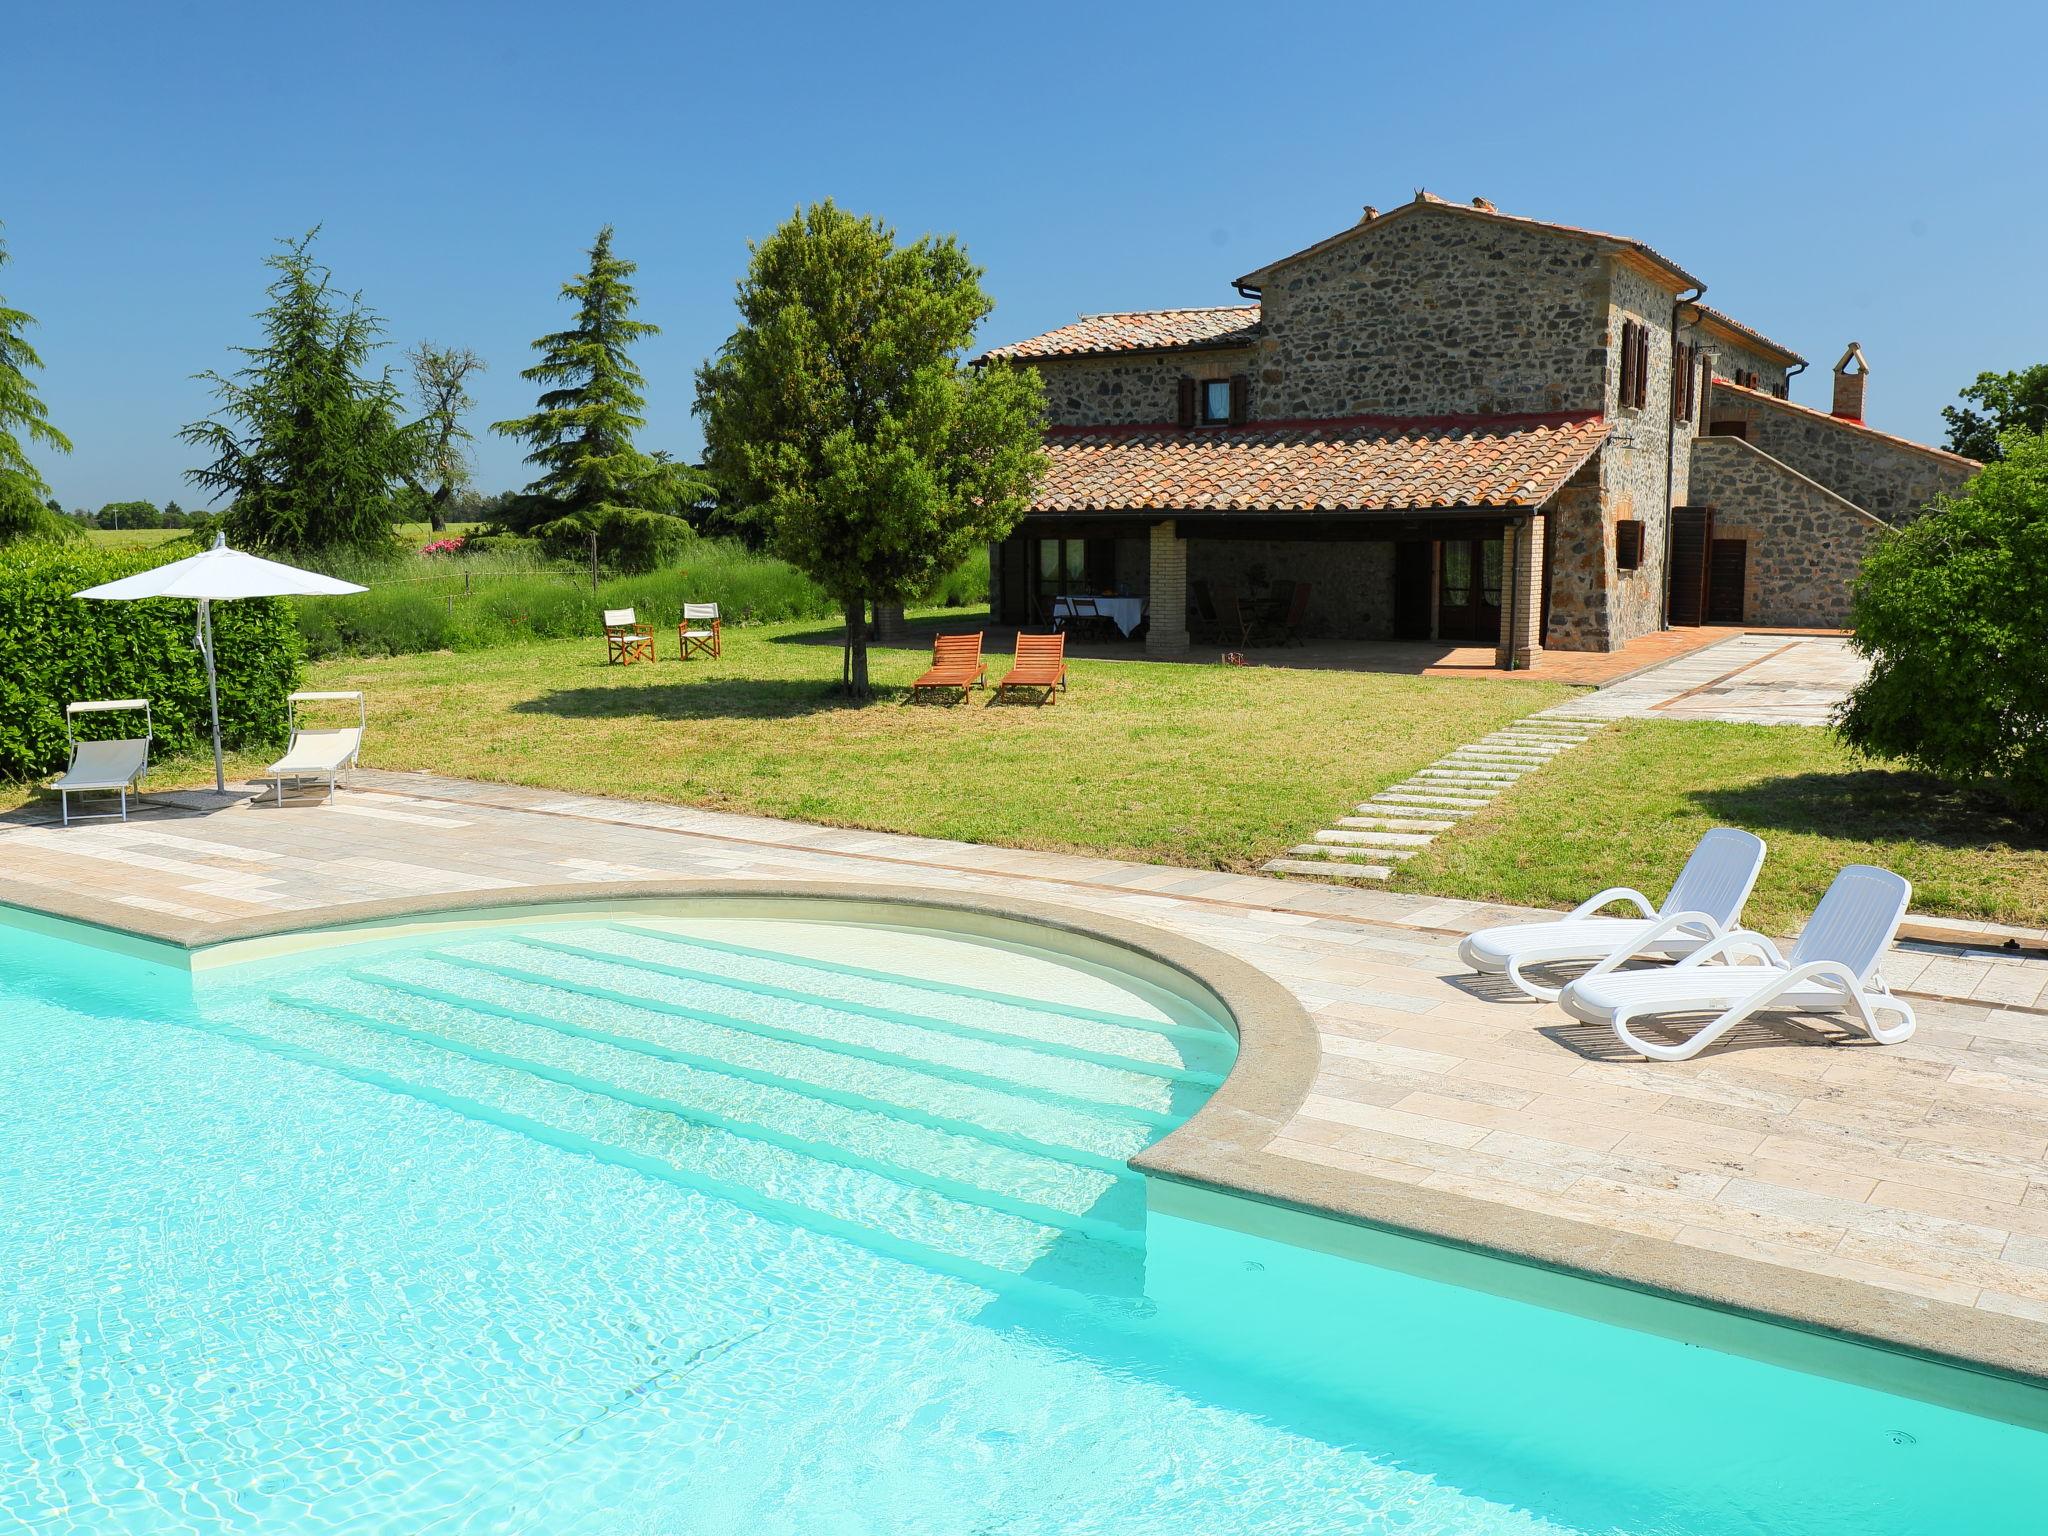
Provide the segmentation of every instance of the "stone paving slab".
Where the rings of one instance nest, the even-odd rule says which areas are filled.
[[[60,828],[27,812],[0,819],[0,897],[99,900],[145,912],[223,923],[259,910],[311,911],[340,902],[416,895],[694,876],[897,884],[1036,902],[1162,926],[1254,965],[1289,989],[1316,1022],[1323,1057],[1313,1090],[1266,1151],[1334,1176],[1367,1175],[1673,1243],[2010,1315],[2048,1329],[2048,963],[1906,946],[1886,959],[1886,977],[1915,996],[1922,1027],[1903,1046],[1871,1047],[1818,1020],[1758,1021],[1690,1063],[1648,1063],[1554,1009],[1462,972],[1453,949],[1461,931],[1534,913],[1478,903],[778,822],[764,818],[409,775],[365,773],[330,806],[258,807],[181,794],[151,795],[137,820]]]

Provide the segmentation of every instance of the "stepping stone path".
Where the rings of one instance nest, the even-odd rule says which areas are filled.
[[[1356,812],[1261,867],[1266,872],[1313,876],[1359,884],[1385,883],[1399,863],[1412,857],[1531,772],[1582,743],[1613,720],[1593,717],[1572,706],[1557,706],[1525,718],[1454,751],[1354,808]]]

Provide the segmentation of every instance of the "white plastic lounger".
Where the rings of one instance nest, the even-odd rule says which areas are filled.
[[[1601,891],[1560,920],[1500,926],[1474,932],[1459,944],[1460,959],[1480,973],[1503,974],[1524,993],[1544,1001],[1557,1001],[1561,990],[1540,985],[1521,974],[1524,966],[1561,963],[1611,961],[1608,970],[1626,959],[1645,956],[1672,960],[1690,954],[1706,942],[1734,928],[1761,869],[1767,848],[1761,838],[1740,829],[1716,828],[1705,833],[1686,862],[1663,905],[1654,910],[1646,896],[1628,887]],[[1600,909],[1623,899],[1634,903],[1643,914],[1640,918],[1599,916]]]
[[[60,793],[61,816],[64,826],[74,819],[128,819],[130,791],[140,796],[140,782],[147,772],[149,747],[153,738],[153,719],[148,699],[129,699],[77,702],[66,705],[66,725],[70,754],[66,771],[51,787]],[[145,735],[140,738],[81,740],[75,736],[77,715],[114,711],[142,711],[145,716]],[[74,817],[69,809],[69,795],[89,793],[119,793],[120,809]]]
[[[1752,1014],[1768,1009],[1845,1015],[1880,1044],[1898,1044],[1911,1036],[1917,1023],[1911,1006],[1891,992],[1878,974],[1879,963],[1895,935],[1910,900],[1911,884],[1895,872],[1871,866],[1850,864],[1837,875],[1787,958],[1763,936],[1741,930],[1715,939],[1668,969],[1610,973],[1604,964],[1563,989],[1561,1004],[1570,1015],[1590,1023],[1611,1024],[1622,1043],[1650,1058],[1667,1061],[1688,1060]],[[1699,1013],[1718,1015],[1678,1045],[1643,1040],[1629,1028],[1636,1020]],[[1897,1015],[1897,1024],[1881,1024],[1881,1013]],[[1762,964],[1736,963],[1751,956]]]
[[[356,764],[366,724],[366,706],[361,691],[297,692],[288,696],[291,734],[286,754],[265,771],[276,783],[276,803],[282,805],[286,778],[301,784],[306,780],[325,780],[327,791],[325,803],[331,803],[339,773]],[[298,708],[303,703],[354,700],[358,710],[358,723],[351,727],[308,729],[299,724]]]

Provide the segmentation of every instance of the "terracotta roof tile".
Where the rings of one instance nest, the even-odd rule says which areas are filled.
[[[1080,317],[1073,323],[1019,342],[991,349],[983,356],[1016,360],[1248,343],[1256,335],[1261,307],[1254,304],[1131,312],[1117,312]]]
[[[1717,375],[1713,382],[1715,391],[1727,391],[1730,395],[1764,403],[1771,407],[1793,413],[1846,431],[1858,433],[1956,465],[1979,469],[1983,467],[1980,462],[1933,446],[1871,428],[1861,422],[1851,420],[1756,389],[1737,384],[1731,380]]]
[[[1710,328],[1719,328],[1734,335],[1736,339],[1754,345],[1763,350],[1792,363],[1805,363],[1808,359],[1719,310],[1702,303],[1694,302],[1686,306],[1699,312]]]
[[[1536,507],[1545,502],[1589,459],[1608,435],[1609,424],[1595,415],[1404,421],[1377,418],[1257,424],[1241,428],[1182,430],[1166,427],[1055,430],[1046,437],[1051,466],[1032,507],[1042,513],[1134,510],[1190,512],[1287,511],[1392,511],[1473,507]]]

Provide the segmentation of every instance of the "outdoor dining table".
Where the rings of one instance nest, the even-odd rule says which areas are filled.
[[[1121,632],[1127,637],[1144,621],[1146,610],[1146,599],[1138,596],[1105,596],[1089,598],[1083,595],[1081,601],[1092,604],[1095,612],[1115,623]],[[1053,613],[1056,621],[1070,616],[1071,602],[1067,596],[1055,597]]]

